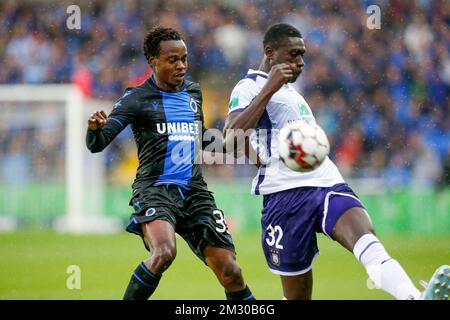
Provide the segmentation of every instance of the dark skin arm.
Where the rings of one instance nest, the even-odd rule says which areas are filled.
[[[224,131],[224,136],[226,137],[227,130],[231,129],[235,130],[240,128],[244,131],[255,128],[263,113],[267,104],[273,95],[285,84],[292,78],[293,74],[292,70],[288,64],[281,63],[273,66],[270,70],[266,84],[261,91],[244,111],[240,112],[233,112],[229,114],[226,120]]]
[[[232,112],[227,116],[223,132],[224,136],[224,141],[228,146],[232,142],[228,140],[233,138],[235,143],[231,144],[235,147],[234,154],[239,147],[237,144],[238,139],[231,133],[235,130],[242,129],[244,132],[250,129],[255,129],[261,117],[265,110],[267,104],[274,94],[286,83],[294,76],[291,67],[287,64],[277,64],[272,67],[268,66],[267,61],[263,60],[261,69],[270,69],[267,82],[261,91],[253,100],[248,107],[241,112]],[[245,155],[251,159],[258,159],[256,164],[259,168],[261,164],[259,157],[255,156],[255,151],[252,147],[247,138],[245,141]]]

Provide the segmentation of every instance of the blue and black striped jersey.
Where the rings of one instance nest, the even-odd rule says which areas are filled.
[[[203,126],[202,97],[200,85],[194,82],[185,81],[180,91],[175,93],[162,90],[156,84],[152,77],[140,85],[126,90],[124,95],[116,103],[103,128],[94,131],[88,130],[86,138],[87,147],[92,152],[100,152],[125,128],[130,125],[137,145],[139,164],[136,175],[135,183],[144,182],[150,182],[156,184],[175,184],[187,188],[192,187],[206,189],[206,184],[203,179],[200,164],[195,160],[199,155],[199,150],[202,146],[201,138],[204,131]]]

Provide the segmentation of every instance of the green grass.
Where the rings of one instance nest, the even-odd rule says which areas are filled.
[[[0,234],[0,299],[120,299],[132,272],[139,262],[145,259],[148,255],[139,238],[125,232],[113,235],[63,235],[51,232],[22,231],[16,233]],[[314,263],[314,299],[392,299],[389,295],[380,290],[369,290],[366,285],[367,277],[363,268],[351,254],[330,240],[320,237],[319,242],[321,253]],[[154,295],[153,299],[224,299],[223,290],[210,270],[193,255],[182,239],[177,238],[178,252],[177,258],[171,267],[164,275],[160,285]],[[421,278],[427,281],[439,264],[450,264],[450,236],[430,238],[380,236],[388,251],[403,265],[416,285]],[[245,279],[258,299],[272,299],[279,300],[282,296],[279,278],[268,271],[262,252],[258,234],[238,234],[234,238],[238,253],[238,262],[242,268]],[[70,275],[65,271],[69,265],[78,265],[81,270],[81,289],[68,290],[65,283]]]

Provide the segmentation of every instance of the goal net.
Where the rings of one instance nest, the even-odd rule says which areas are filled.
[[[105,181],[104,154],[91,155],[85,146],[85,134],[87,119],[94,110],[100,109],[109,110],[112,102],[86,99],[75,85],[49,85],[0,85],[0,229],[14,229],[18,227],[52,227],[65,232],[110,232],[122,227],[119,220],[105,214],[105,201],[104,197]]]

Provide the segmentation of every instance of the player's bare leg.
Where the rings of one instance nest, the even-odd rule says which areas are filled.
[[[206,263],[212,270],[225,290],[227,299],[232,300],[254,300],[253,296],[246,284],[242,275],[241,269],[236,261],[235,253],[229,250],[222,248],[210,246],[209,245],[204,248],[203,252]]]
[[[142,225],[142,232],[145,243],[151,250],[151,256],[137,267],[134,271],[124,295],[124,299],[129,300],[133,299],[140,300],[146,300],[151,296],[157,287],[161,278],[162,274],[171,264],[175,258],[176,254],[176,246],[175,231],[173,227],[169,222],[162,220],[155,220]]]
[[[389,256],[384,247],[375,235],[372,223],[368,215],[364,209],[358,207],[354,207],[346,211],[339,219],[333,229],[332,234],[333,238],[349,251],[353,252],[357,259],[363,264],[369,276],[376,286],[386,291],[396,298],[402,300],[420,299],[420,293],[414,285],[406,273],[397,261]]]
[[[287,300],[311,300],[312,295],[313,281],[312,270],[310,270],[304,274],[300,275],[292,276],[280,276],[282,284],[284,296]]]
[[[164,220],[155,220],[153,221],[142,225],[142,229],[144,237],[144,240],[151,249],[151,255],[148,259],[144,261],[145,266],[152,272],[160,275],[165,271],[166,271],[176,257],[176,240],[175,231],[172,224]]]
[[[353,249],[356,243],[363,235],[368,234],[375,234],[375,232],[371,221],[369,217],[366,213],[362,208],[355,207],[346,211],[339,219],[333,229],[332,234],[334,239],[338,242],[345,248],[351,252],[353,252]]]

